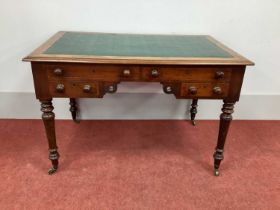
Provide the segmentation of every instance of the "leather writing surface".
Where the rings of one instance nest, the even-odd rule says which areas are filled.
[[[43,53],[44,54],[73,55],[94,56],[102,56],[147,57],[195,57],[226,58],[233,58],[230,54],[212,42],[205,36],[174,35],[144,35],[122,34],[83,33],[71,32],[67,32]]]

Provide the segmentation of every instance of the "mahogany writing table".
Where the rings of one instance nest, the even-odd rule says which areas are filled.
[[[70,110],[75,121],[77,108],[75,98],[101,98],[107,93],[115,93],[120,82],[132,81],[137,82],[157,82],[161,83],[166,94],[174,94],[177,99],[193,99],[190,111],[192,122],[195,126],[195,116],[197,112],[197,105],[198,99],[216,99],[223,100],[222,114],[220,116],[220,124],[217,144],[214,154],[214,169],[215,175],[219,175],[219,167],[223,157],[224,147],[235,103],[239,100],[241,87],[246,66],[254,63],[231,50],[209,36],[167,35],[112,34],[104,33],[59,32],[23,60],[31,62],[36,95],[41,103],[42,118],[44,123],[49,146],[49,158],[53,164],[48,174],[53,174],[58,168],[59,155],[56,141],[55,126],[52,99],[56,97],[61,98],[70,98]]]

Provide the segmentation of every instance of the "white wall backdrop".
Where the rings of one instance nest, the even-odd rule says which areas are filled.
[[[255,99],[243,105],[255,110],[245,115],[237,114],[237,118],[259,119],[259,115],[254,113],[263,112],[263,118],[280,118],[279,110],[264,107],[262,97],[266,96],[273,97],[273,107],[280,107],[280,64],[279,60],[280,50],[280,0],[234,0],[143,0],[139,1],[127,0],[112,1],[108,0],[0,0],[0,109],[0,118],[29,118],[38,106],[25,107],[24,112],[19,109],[12,114],[6,114],[18,108],[14,103],[21,103],[25,100],[31,100],[29,96],[34,92],[30,64],[21,62],[21,59],[56,32],[62,30],[111,32],[148,33],[184,34],[210,34],[222,42],[256,63],[255,67],[248,67],[245,78],[242,93],[244,97],[253,95]],[[206,114],[202,118],[212,118],[211,109],[206,106],[204,107]],[[144,91],[161,93],[161,89],[148,86]],[[131,85],[123,85],[122,93],[130,92]],[[69,117],[58,110],[58,116],[65,118]],[[133,86],[134,92],[141,92],[142,88]],[[118,114],[113,112],[110,116],[114,118],[121,118]],[[260,104],[254,105],[254,100],[259,100]],[[136,114],[134,118],[141,118],[141,114]],[[97,115],[91,114],[91,118],[98,118]],[[144,101],[141,108],[146,108]],[[15,100],[15,95],[21,100]],[[173,118],[178,118],[177,112]],[[162,106],[158,101],[157,107]],[[118,98],[111,97],[113,101]]]

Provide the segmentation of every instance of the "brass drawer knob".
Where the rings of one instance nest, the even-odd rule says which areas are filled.
[[[164,92],[168,94],[174,93],[173,92],[173,90],[171,86],[164,86]]]
[[[191,95],[196,95],[197,93],[197,88],[194,86],[190,86],[188,90]]]
[[[123,75],[126,76],[130,76],[131,75],[131,71],[128,69],[124,69],[123,71]]]
[[[107,91],[105,92],[111,93],[115,93],[117,90],[117,86],[115,85],[111,85],[107,87]]]
[[[154,78],[159,76],[159,71],[156,69],[152,69],[151,74],[152,78],[153,76]]]
[[[58,76],[64,75],[63,74],[63,70],[59,68],[57,68],[54,70],[54,74]]]
[[[213,90],[214,93],[218,95],[222,94],[222,89],[219,87],[214,87]]]
[[[215,74],[215,78],[218,79],[223,79],[225,74],[223,74],[225,73],[221,71],[217,71]]]
[[[56,87],[56,91],[60,93],[63,93],[65,90],[65,88],[63,84],[58,84]]]
[[[83,92],[88,93],[91,91],[91,86],[89,85],[84,85],[83,90]]]

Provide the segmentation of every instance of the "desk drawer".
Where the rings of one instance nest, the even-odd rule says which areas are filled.
[[[209,67],[205,68],[199,67],[143,67],[142,70],[142,76],[143,80],[150,81],[162,81],[160,82],[167,81],[211,81],[228,82],[230,79],[231,73],[231,69],[226,67]]]
[[[194,98],[198,97],[201,98],[205,97],[206,98],[223,98],[227,96],[228,95],[229,87],[229,83],[182,83],[180,93],[182,97],[187,97]]]
[[[48,78],[51,80],[59,80],[63,78],[85,79],[92,79],[96,81],[135,81],[140,79],[140,69],[138,66],[126,65],[105,65],[85,64],[58,64],[54,65],[47,65]]]
[[[100,96],[100,92],[98,82],[86,81],[75,81],[69,80],[71,81],[64,81],[60,82],[52,81],[49,84],[49,91],[52,97],[70,97],[74,98],[93,97],[98,97]]]

